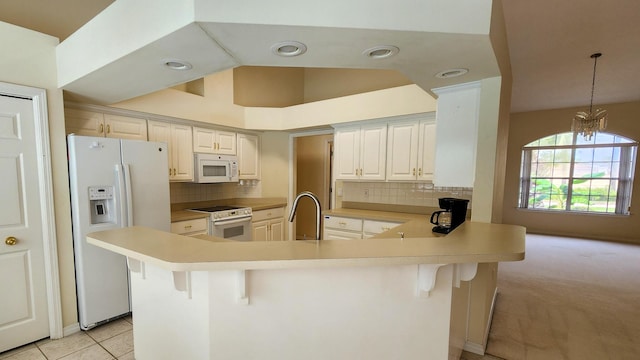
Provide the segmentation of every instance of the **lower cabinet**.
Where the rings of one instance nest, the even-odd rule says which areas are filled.
[[[284,207],[271,209],[261,210],[253,212],[252,227],[252,241],[284,241]]]
[[[177,234],[187,236],[192,236],[206,234],[208,233],[208,227],[207,218],[202,218],[200,219],[186,220],[182,221],[172,222],[171,225],[171,232]]]
[[[366,219],[331,216],[325,216],[324,219],[323,239],[332,240],[366,239],[387,231],[401,224],[400,222],[392,222]]]
[[[324,225],[322,238],[328,240],[339,240],[362,239],[362,228],[363,220],[361,219],[343,217],[333,216],[324,216]]]
[[[385,221],[371,220],[365,219],[363,222],[363,238],[369,238],[381,233],[388,231],[397,226],[401,224],[400,222],[391,222]]]

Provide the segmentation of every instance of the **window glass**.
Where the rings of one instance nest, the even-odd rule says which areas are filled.
[[[614,143],[614,141],[615,135],[607,133],[597,133],[595,137],[595,144],[610,144]]]
[[[633,179],[637,142],[621,136],[609,133],[599,132],[589,140],[585,140],[583,136],[575,136],[570,132],[547,136],[532,142],[523,147],[521,174],[520,207],[531,209],[612,213],[618,211],[627,215],[630,203]]]

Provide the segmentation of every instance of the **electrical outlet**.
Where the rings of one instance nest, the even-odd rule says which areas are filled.
[[[369,189],[364,189],[364,197],[368,197],[369,195]]]

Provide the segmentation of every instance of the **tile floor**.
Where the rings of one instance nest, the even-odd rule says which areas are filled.
[[[76,360],[80,359],[101,360],[134,360],[133,344],[132,320],[130,316],[110,322],[87,331],[81,331],[57,340],[44,339],[0,354],[0,360]]]

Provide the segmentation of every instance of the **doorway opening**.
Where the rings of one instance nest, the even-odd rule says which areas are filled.
[[[333,147],[333,134],[305,135],[294,137],[294,182],[294,195],[304,191],[310,191],[318,197],[323,211],[331,209],[332,175]],[[315,239],[315,229],[315,207],[312,201],[301,201],[297,209],[294,227],[295,240]]]

